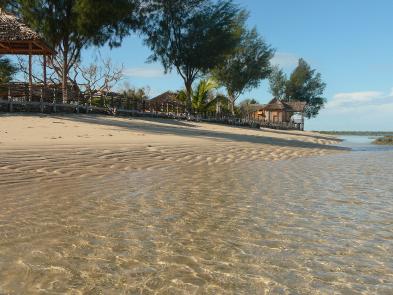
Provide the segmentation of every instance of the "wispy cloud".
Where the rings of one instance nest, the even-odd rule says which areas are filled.
[[[392,110],[393,106],[393,91],[390,93],[386,93],[379,91],[366,91],[364,92],[359,92],[339,93],[333,96],[333,98],[328,102],[326,106],[326,110],[330,112],[342,113],[343,112],[362,113],[366,113],[372,110],[381,110],[383,111],[388,110]]]
[[[298,62],[299,57],[294,54],[290,53],[277,52],[273,58],[272,58],[271,62],[273,65],[277,65],[284,68],[288,68],[296,66]]]
[[[159,78],[164,76],[164,72],[162,69],[158,68],[145,68],[142,67],[138,68],[129,68],[124,70],[124,74],[129,77],[142,78]]]
[[[384,92],[374,91],[368,91],[364,92],[340,93],[337,94],[328,102],[327,107],[332,108],[346,107],[350,108],[359,106],[359,104],[363,104],[375,103],[385,97]]]

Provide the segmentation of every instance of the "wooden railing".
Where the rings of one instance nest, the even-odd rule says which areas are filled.
[[[157,104],[148,100],[132,99],[122,95],[114,93],[106,95],[96,95],[89,97],[71,88],[68,89],[69,99],[63,103],[63,94],[60,85],[40,85],[34,84],[30,89],[28,83],[10,83],[8,84],[0,84],[0,111],[7,112],[33,112],[50,113],[54,112],[83,113],[93,113],[132,116],[142,116],[168,118],[184,119],[217,123],[238,126],[246,126],[254,128],[264,127],[265,128],[291,130],[303,130],[303,124],[297,123],[275,122],[267,122],[247,117],[243,118],[236,117],[225,114],[217,114],[214,112],[199,114],[189,115],[186,110],[184,104],[168,103]]]

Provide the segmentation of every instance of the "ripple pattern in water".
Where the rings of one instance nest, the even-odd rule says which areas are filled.
[[[245,158],[238,161],[216,161],[212,155],[206,155],[211,160],[188,162],[186,156],[174,165],[155,165],[160,159],[146,162],[142,169],[134,169],[130,159],[119,151],[55,151],[2,157],[0,171],[0,294],[22,294],[31,293],[54,294],[332,294],[393,294],[393,152],[367,153],[349,153],[275,161],[267,161]]]

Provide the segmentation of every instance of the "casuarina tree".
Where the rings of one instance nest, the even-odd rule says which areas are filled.
[[[119,46],[124,36],[129,34],[130,30],[134,29],[138,26],[137,13],[139,7],[138,0],[17,0],[19,13],[27,23],[44,36],[47,42],[57,51],[57,55],[53,57],[52,66],[62,82],[63,94],[63,100],[67,100],[67,85],[69,78],[69,72],[80,59],[82,49],[92,45],[101,46],[107,43],[111,46]]]
[[[227,89],[228,95],[231,102],[231,109],[234,114],[234,104],[241,94],[251,89],[258,87],[261,81],[269,77],[271,70],[270,61],[274,54],[274,50],[259,36],[255,28],[251,30],[247,30],[244,24],[248,15],[243,12],[239,16],[239,28],[242,32],[240,42],[236,48],[213,72],[214,77],[219,81],[219,83]]]
[[[277,66],[272,66],[272,71],[269,77],[269,84],[270,92],[273,96],[273,97],[278,99],[281,100],[285,100],[286,96],[287,77],[283,70]]]
[[[322,81],[321,74],[317,73],[315,69],[311,69],[310,65],[303,59],[299,59],[298,65],[292,73],[287,83],[286,88],[286,100],[293,101],[303,101],[307,103],[305,111],[305,116],[308,118],[312,118],[317,116],[320,110],[325,104],[326,100],[323,96],[324,91],[327,85]]]
[[[214,1],[210,0],[151,0],[145,2],[145,23],[143,30],[145,37],[145,42],[152,51],[149,61],[157,61],[161,62],[166,72],[175,69],[184,81],[187,97],[187,103],[189,111],[191,110],[192,84],[198,78],[223,62],[228,55],[236,48],[239,42],[240,34],[237,22],[239,11],[238,7],[229,0]]]

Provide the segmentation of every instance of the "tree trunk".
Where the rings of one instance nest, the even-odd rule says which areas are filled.
[[[233,94],[229,93],[228,94],[229,102],[229,106],[232,116],[236,115],[235,114],[235,98]]]
[[[186,92],[187,98],[186,106],[187,110],[187,111],[190,115],[192,111],[192,81],[188,80],[189,81],[185,81]]]
[[[68,75],[68,43],[67,45],[65,41],[64,44],[63,49],[63,60],[62,79],[62,89],[63,103],[66,103],[68,99],[68,91],[67,87]]]

